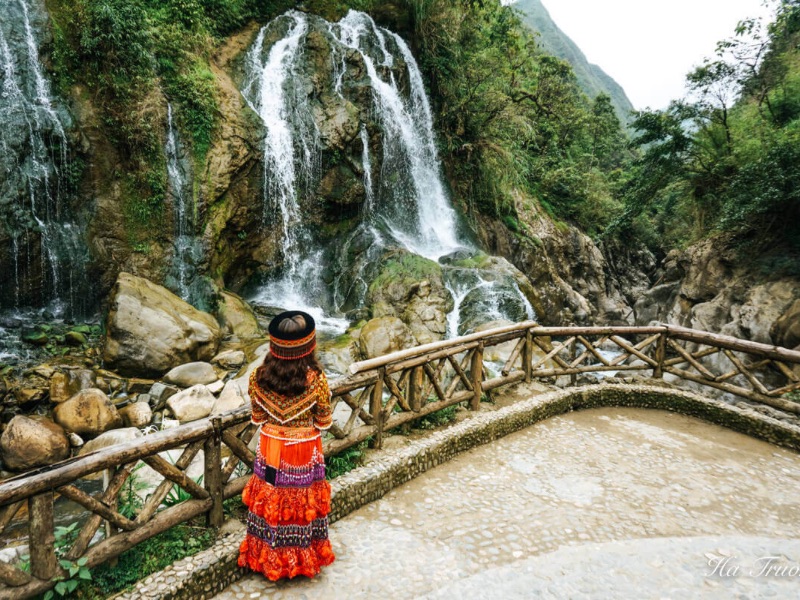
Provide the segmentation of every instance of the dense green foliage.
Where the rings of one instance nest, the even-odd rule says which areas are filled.
[[[783,253],[800,251],[800,51],[800,4],[795,0],[780,2],[776,21],[767,28],[752,20],[741,22],[734,37],[719,44],[716,58],[705,62],[686,77],[690,93],[686,99],[672,102],[666,110],[639,112],[633,124],[637,132],[636,143],[642,150],[641,158],[633,164],[623,191],[625,210],[614,229],[630,228],[647,235],[647,241],[658,250],[686,244],[716,231],[730,233],[753,255],[777,245]]]
[[[600,232],[615,210],[614,181],[627,156],[619,123],[607,95],[590,101],[581,93],[570,65],[541,51],[532,33],[521,24],[515,12],[495,2],[431,0],[413,0],[414,19],[422,65],[430,79],[433,96],[438,106],[438,123],[442,132],[444,156],[451,167],[454,185],[471,210],[501,218],[516,217],[521,202],[538,202],[555,217],[571,220],[590,232]]]

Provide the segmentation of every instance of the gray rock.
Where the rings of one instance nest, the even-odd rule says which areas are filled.
[[[222,352],[213,358],[211,362],[225,369],[230,369],[230,370],[238,368],[243,365],[246,359],[245,353],[240,350],[229,350]]]
[[[139,438],[143,436],[142,432],[136,427],[129,427],[120,429],[109,431],[86,443],[79,452],[79,456],[98,450]]]
[[[185,388],[200,384],[209,384],[218,380],[217,374],[214,368],[210,363],[204,362],[193,362],[178,366],[169,371],[163,378],[165,382]]]
[[[240,296],[228,291],[222,291],[220,294],[219,306],[217,314],[220,323],[222,327],[227,333],[231,334],[240,339],[247,339],[259,337],[263,335],[256,316],[251,307]]]
[[[205,385],[195,385],[174,395],[167,400],[167,405],[176,419],[182,423],[192,421],[206,417],[210,414],[217,400]]]
[[[152,409],[148,403],[140,401],[129,405],[119,411],[124,423],[128,427],[140,428],[148,426],[152,419]]]
[[[370,320],[362,329],[359,339],[359,346],[363,354],[368,358],[372,358],[414,346],[416,341],[409,327],[398,317],[385,316]]]
[[[48,465],[68,457],[70,450],[69,440],[63,429],[51,421],[44,419],[34,419],[21,415],[17,415],[9,422],[0,439],[0,449],[5,467],[13,471],[22,471],[41,466]]]
[[[107,364],[125,374],[145,376],[159,376],[175,366],[189,362],[210,360],[215,354],[221,337],[220,327],[212,315],[199,311],[173,294],[168,290],[149,281],[126,273],[120,273],[110,298],[106,341],[103,351],[103,357]]]
[[[80,391],[68,400],[58,405],[54,411],[54,420],[68,431],[83,435],[96,436],[108,430],[117,428],[122,425],[122,419],[114,405],[105,393],[95,387]]]
[[[151,405],[154,411],[163,409],[166,404],[166,401],[172,396],[180,391],[177,387],[159,382],[153,384],[149,392]]]
[[[248,401],[245,392],[248,380],[241,378],[230,380],[226,383],[220,395],[216,400],[210,414],[214,415],[224,413],[244,405]]]
[[[211,393],[215,395],[219,394],[224,388],[225,384],[222,380],[218,380],[214,382],[206,385],[206,386]]]

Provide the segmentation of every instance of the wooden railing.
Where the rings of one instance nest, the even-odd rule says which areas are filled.
[[[678,327],[540,327],[530,321],[446,341],[424,345],[351,365],[349,376],[331,384],[335,423],[325,444],[326,454],[335,454],[368,438],[374,447],[381,447],[384,432],[461,402],[475,410],[490,391],[512,383],[539,379],[562,385],[575,384],[579,375],[639,371],[656,378],[670,376],[800,415],[800,404],[784,396],[800,388],[800,352]],[[49,589],[62,573],[58,558],[76,561],[84,557],[89,568],[100,565],[143,541],[179,523],[204,514],[210,527],[222,525],[224,500],[240,494],[248,478],[255,456],[248,446],[256,428],[249,423],[248,406],[223,415],[200,420],[27,473],[0,483],[0,545],[5,546],[12,523],[27,522],[27,540],[30,551],[30,572],[0,561],[0,598],[26,598]],[[144,462],[162,479],[130,517],[121,513],[120,493],[137,465]],[[86,508],[86,516],[75,539],[60,541],[56,549],[54,507],[63,497]],[[174,486],[182,487],[191,498],[171,507],[163,503]],[[203,483],[196,482],[186,472],[202,451]],[[107,483],[94,495],[85,491],[85,480],[103,475]],[[163,452],[176,449],[182,452],[173,464],[164,458]]]

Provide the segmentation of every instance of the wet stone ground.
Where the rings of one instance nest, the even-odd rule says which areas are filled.
[[[616,408],[585,411],[556,417],[488,445],[474,449],[404,485],[331,526],[331,538],[338,560],[314,580],[301,579],[274,584],[252,574],[218,594],[217,599],[280,598],[713,598],[800,598],[800,455],[714,425],[672,413]]]

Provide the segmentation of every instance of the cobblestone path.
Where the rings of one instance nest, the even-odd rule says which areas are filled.
[[[632,409],[598,409],[556,417],[483,447],[476,448],[398,488],[331,526],[331,538],[338,560],[314,580],[301,579],[274,584],[252,574],[215,597],[220,600],[267,598],[283,599],[436,598],[493,599],[538,598],[800,598],[800,455],[705,422],[670,413]]]

